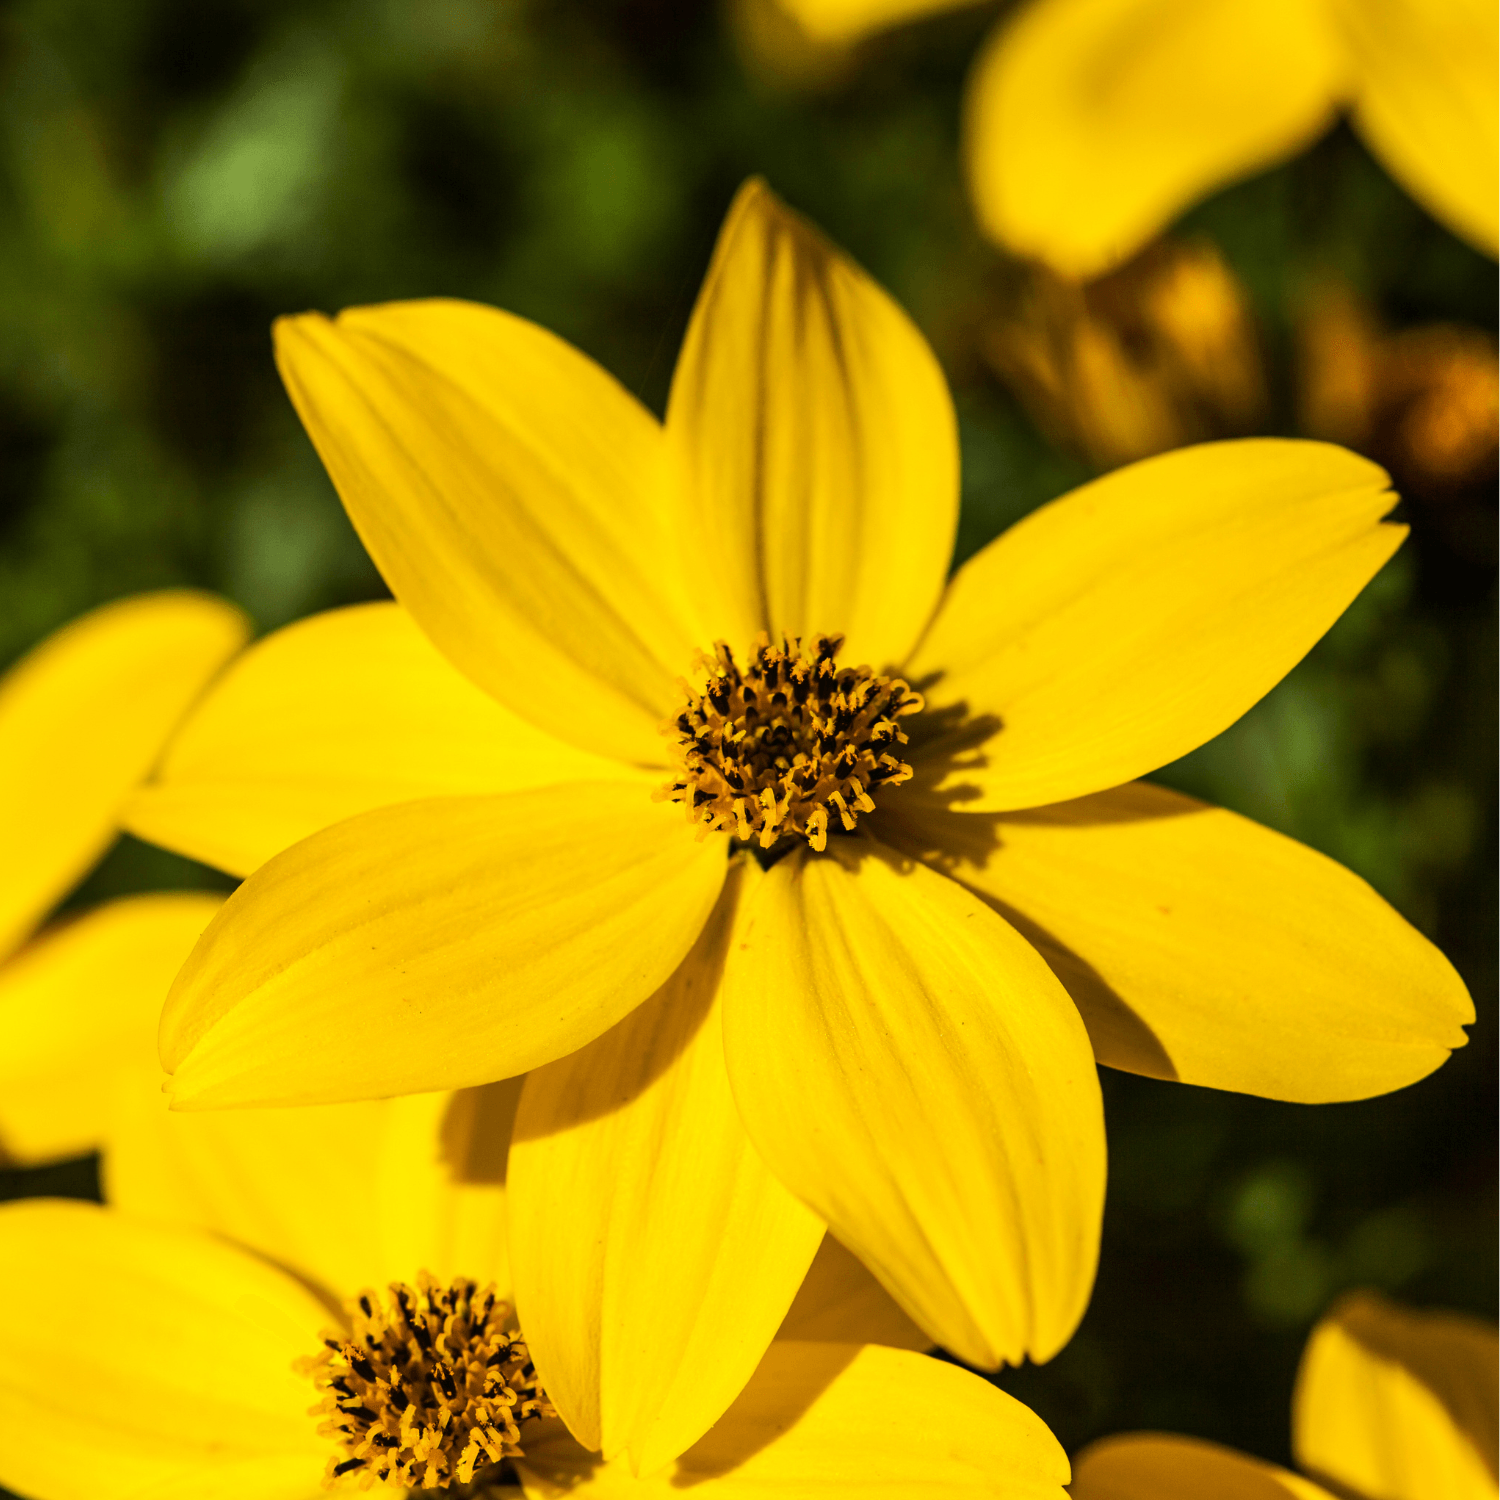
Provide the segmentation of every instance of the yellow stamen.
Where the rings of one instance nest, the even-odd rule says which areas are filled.
[[[324,1487],[346,1481],[364,1490],[376,1485],[422,1489],[465,1486],[507,1457],[521,1456],[519,1424],[554,1412],[537,1382],[524,1339],[504,1327],[512,1318],[511,1306],[497,1298],[495,1288],[460,1279],[445,1288],[424,1272],[415,1288],[392,1282],[388,1303],[369,1290],[347,1303],[353,1336],[329,1333],[321,1352],[298,1362],[299,1372],[311,1375],[324,1398],[310,1412],[325,1418],[318,1433],[335,1438],[339,1450],[330,1458]]]
[[[890,752],[908,741],[897,720],[922,710],[924,701],[902,680],[835,664],[842,636],[815,636],[805,651],[799,638],[787,638],[776,648],[762,632],[746,669],[741,670],[726,643],[716,642],[713,658],[701,654],[696,664],[707,678],[701,692],[684,683],[685,710],[662,727],[675,743],[683,768],[655,797],[685,804],[689,820],[709,830],[731,831],[740,841],[769,849],[784,837],[803,837],[815,851],[825,849],[831,806],[845,831],[854,831],[858,813],[875,810],[874,793],[910,780],[913,768]]]

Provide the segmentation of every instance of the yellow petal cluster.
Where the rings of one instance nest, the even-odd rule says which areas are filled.
[[[283,320],[277,350],[289,390],[396,602],[330,613],[275,634],[235,662],[127,811],[136,831],[247,876],[184,966],[163,1013],[161,1043],[177,1108],[331,1104],[482,1084],[524,1073],[506,1165],[516,1307],[549,1399],[610,1475],[665,1473],[750,1387],[829,1228],[894,1300],[894,1323],[983,1367],[1055,1354],[1083,1315],[1094,1276],[1106,1167],[1097,1064],[1305,1102],[1364,1097],[1416,1081],[1462,1044],[1473,1006],[1443,956],[1347,870],[1245,820],[1133,781],[1230,725],[1302,657],[1403,539],[1384,472],[1331,445],[1271,440],[1208,444],[1135,464],[1043,507],[947,577],[957,513],[957,429],[943,376],[920,334],[882,290],[757,182],[732,207],[691,320],[662,423],[576,350],[521,318],[457,302],[413,302]],[[755,644],[841,637],[841,661],[907,685],[923,709],[900,717],[902,777],[873,776],[889,748],[852,707],[819,720],[817,751],[846,766],[851,832],[828,791],[825,847],[729,817],[709,828],[651,794],[684,779],[668,740],[707,732],[705,757],[796,761],[768,665],[682,729],[693,660],[716,640],[747,663]]]

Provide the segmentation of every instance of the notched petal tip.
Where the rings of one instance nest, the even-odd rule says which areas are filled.
[[[1246,439],[1188,447],[1115,470],[1032,513],[963,565],[948,586],[934,623],[906,668],[935,709],[989,715],[1002,726],[962,778],[977,789],[966,810],[1000,811],[1058,803],[1119,785],[1181,757],[1233,723],[1303,658],[1401,544],[1406,527],[1386,520],[1398,500],[1382,467],[1332,444],[1291,439]]]

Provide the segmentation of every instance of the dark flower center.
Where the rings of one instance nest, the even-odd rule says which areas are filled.
[[[330,1458],[325,1484],[347,1479],[366,1489],[376,1484],[428,1490],[470,1485],[477,1473],[521,1454],[519,1428],[528,1419],[555,1414],[537,1381],[525,1343],[518,1332],[507,1329],[513,1310],[494,1290],[460,1278],[445,1288],[423,1272],[416,1287],[392,1282],[386,1301],[370,1290],[346,1304],[353,1335],[327,1334],[322,1352],[299,1362],[299,1371],[311,1375],[323,1398],[311,1413],[325,1418],[318,1432],[335,1439],[339,1451]]]
[[[685,805],[690,821],[768,849],[784,838],[803,837],[815,851],[824,849],[833,817],[844,831],[854,831],[859,813],[873,812],[877,793],[911,779],[913,769],[892,751],[908,742],[898,720],[922,710],[924,701],[904,681],[875,674],[870,668],[837,665],[842,636],[814,636],[805,648],[799,638],[785,638],[778,647],[762,632],[743,671],[724,642],[716,642],[712,658],[701,654],[695,666],[707,679],[699,692],[684,682],[687,702],[682,712],[663,726],[682,763],[678,774],[654,795]]]

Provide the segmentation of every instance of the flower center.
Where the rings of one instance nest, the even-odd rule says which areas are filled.
[[[700,653],[694,667],[707,676],[701,692],[684,683],[687,707],[662,727],[681,759],[681,771],[654,796],[685,804],[690,821],[768,849],[784,837],[804,837],[815,851],[825,849],[831,812],[846,832],[855,829],[858,814],[874,811],[876,792],[911,779],[913,769],[891,751],[908,740],[897,721],[924,708],[923,699],[902,680],[878,675],[865,666],[841,667],[835,661],[844,637],[815,635],[807,646],[792,636],[776,648],[762,632],[743,671],[724,642],[716,642],[712,658]]]
[[[495,1288],[460,1279],[445,1288],[424,1272],[416,1287],[392,1282],[388,1302],[369,1290],[347,1303],[353,1335],[325,1334],[323,1351],[298,1362],[298,1372],[311,1375],[323,1399],[310,1413],[326,1418],[317,1431],[334,1438],[340,1451],[330,1458],[325,1486],[350,1475],[365,1489],[375,1484],[427,1489],[470,1484],[478,1471],[520,1454],[519,1426],[528,1419],[555,1414],[537,1382],[524,1339],[504,1326],[512,1317],[511,1305],[497,1299]]]

